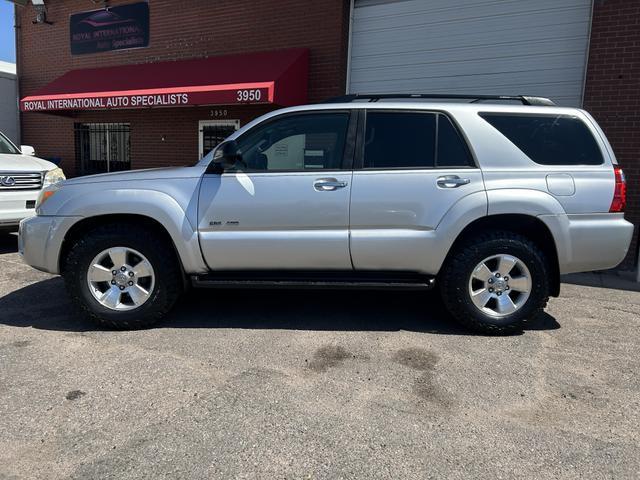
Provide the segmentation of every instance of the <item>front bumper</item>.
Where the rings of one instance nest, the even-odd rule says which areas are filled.
[[[29,190],[27,191],[4,191],[0,192],[0,229],[8,229],[17,227],[22,219],[35,215],[35,203],[41,190]]]
[[[59,257],[65,235],[71,226],[78,221],[80,217],[34,216],[23,220],[19,224],[18,246],[20,253],[27,264],[39,270],[54,274],[59,274]]]

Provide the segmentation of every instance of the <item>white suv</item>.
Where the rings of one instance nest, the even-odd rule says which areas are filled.
[[[0,231],[6,231],[17,230],[20,220],[35,214],[36,201],[42,189],[65,179],[63,171],[51,162],[35,157],[35,153],[32,147],[22,145],[22,150],[18,149],[5,135],[0,132]]]
[[[556,107],[547,99],[523,97],[474,97],[435,102],[432,95],[415,98],[349,97],[318,105],[300,106],[272,112],[244,126],[195,166],[109,174],[73,179],[43,190],[37,216],[21,222],[20,247],[27,263],[41,270],[63,274],[71,299],[94,320],[113,327],[134,328],[152,324],[172,307],[187,280],[198,287],[294,286],[427,289],[437,284],[448,309],[456,320],[481,331],[499,333],[519,330],[525,321],[542,311],[549,296],[559,295],[560,274],[615,267],[626,255],[634,228],[623,216],[626,184],[609,143],[592,117],[581,109]]]

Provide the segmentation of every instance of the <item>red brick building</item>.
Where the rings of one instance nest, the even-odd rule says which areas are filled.
[[[60,158],[66,173],[76,175],[106,169],[135,168],[192,163],[230,130],[272,109],[299,101],[314,102],[346,92],[398,92],[524,94],[548,96],[562,105],[582,106],[593,114],[607,134],[629,181],[627,217],[636,224],[640,224],[640,195],[637,186],[640,179],[640,0],[471,1],[425,0],[188,0],[182,1],[148,0],[148,36],[141,45],[117,44],[114,51],[88,51],[76,26],[77,15],[108,6],[114,10],[140,0],[111,0],[102,4],[87,0],[45,0],[47,23],[33,23],[39,13],[30,0],[16,0],[16,18],[17,56],[20,96],[23,100],[47,91],[73,98],[73,87],[64,92],[64,82],[94,93],[96,89],[110,90],[104,83],[116,85],[120,93],[141,89],[144,78],[151,78],[161,94],[172,94],[181,77],[186,86],[200,84],[208,77],[193,78],[185,61],[206,58],[212,93],[220,83],[250,85],[254,82],[272,81],[276,93],[268,97],[232,99],[213,96],[207,101],[153,108],[146,104],[113,109],[100,106],[55,103],[43,113],[28,110],[21,115],[22,143],[34,145],[40,156]],[[306,52],[308,61],[296,75],[274,71],[269,79],[260,63],[242,55],[265,51],[277,64],[290,49]],[[239,77],[219,75],[219,56],[232,55],[228,69]],[[624,268],[636,265],[637,236]],[[163,68],[172,75],[159,73],[150,66],[169,61]],[[281,92],[300,89],[299,95],[281,96]],[[108,168],[105,159],[115,160]]]
[[[640,144],[640,0],[596,0],[594,6],[584,100],[584,108],[594,116],[605,132],[626,175],[628,188],[626,218],[637,226],[630,252],[621,268],[633,269],[637,262],[638,242],[638,226],[640,222]]]
[[[209,0],[193,0],[178,2],[167,0],[151,0],[149,11],[149,43],[147,48],[126,49],[90,54],[72,55],[70,47],[70,15],[97,8],[90,0],[46,1],[46,18],[53,25],[32,23],[37,14],[34,5],[16,6],[17,58],[20,82],[20,98],[26,98],[69,71],[169,61],[176,61],[174,69],[183,68],[182,60],[255,52],[273,52],[275,56],[283,49],[307,49],[309,57],[307,101],[313,102],[344,92],[347,59],[348,3],[342,0],[285,1],[219,0],[213,5]],[[188,164],[197,160],[204,141],[201,130],[208,125],[244,123],[279,106],[271,103],[250,105],[215,105],[174,108],[147,108],[49,111],[45,113],[24,112],[21,117],[22,143],[34,145],[39,156],[61,158],[64,170],[71,175],[85,173],[77,136],[80,125],[96,125],[89,135],[92,142],[104,140],[106,126],[113,125],[112,144],[121,151],[123,142],[130,143],[130,152],[117,151],[118,155],[126,154],[130,159],[130,168]],[[96,145],[90,155],[103,157],[107,155],[106,149]],[[107,4],[111,7],[132,3],[132,0],[112,0]]]

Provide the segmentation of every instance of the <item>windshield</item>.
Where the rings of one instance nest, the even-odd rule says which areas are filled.
[[[21,153],[13,144],[9,139],[4,136],[4,134],[0,133],[0,154],[19,154]]]

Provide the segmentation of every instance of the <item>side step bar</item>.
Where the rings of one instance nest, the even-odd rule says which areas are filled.
[[[222,272],[191,276],[192,285],[197,288],[287,288],[364,289],[428,290],[434,287],[436,278],[422,275],[408,274],[382,274],[378,273],[370,274],[368,272],[360,274],[336,272],[331,273],[317,272],[268,273],[250,271],[252,272]]]

